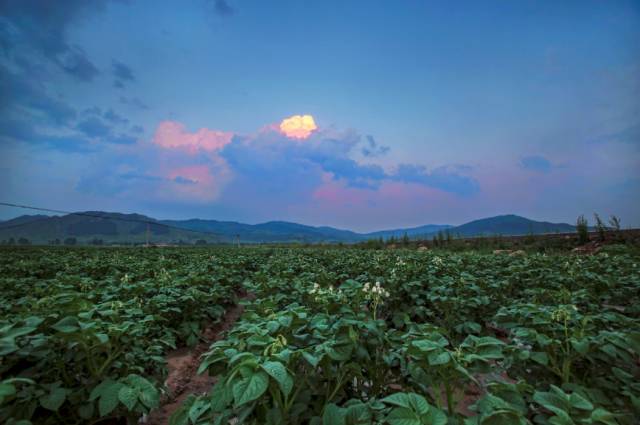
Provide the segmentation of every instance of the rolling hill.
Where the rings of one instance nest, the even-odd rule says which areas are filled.
[[[81,244],[97,239],[110,243],[142,243],[146,241],[148,228],[150,242],[158,243],[174,243],[181,242],[191,243],[202,239],[210,243],[234,243],[237,235],[243,243],[284,243],[288,242],[311,243],[351,243],[376,238],[402,237],[405,233],[411,237],[431,238],[439,231],[447,231],[456,236],[464,237],[486,235],[520,235],[575,231],[575,227],[565,223],[540,222],[514,215],[505,215],[475,220],[459,226],[429,224],[424,226],[386,230],[367,233],[361,233],[324,226],[318,227],[283,221],[273,221],[253,225],[236,222],[198,219],[180,220],[159,220],[138,214],[126,214],[95,211],[64,215],[65,216],[24,215],[13,219],[0,222],[0,241],[25,238],[34,243],[48,243],[57,239],[61,242],[68,238],[74,238]]]
[[[493,217],[475,220],[465,224],[451,228],[450,230],[453,235],[459,235],[464,237],[488,235],[524,235],[528,234],[563,233],[575,232],[575,226],[569,224],[563,223],[539,222],[515,215],[503,215]]]

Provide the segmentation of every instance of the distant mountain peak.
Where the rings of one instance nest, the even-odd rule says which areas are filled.
[[[414,227],[385,230],[367,233],[361,233],[324,226],[317,227],[287,221],[275,220],[253,225],[230,221],[223,221],[192,218],[185,220],[159,220],[141,214],[98,211],[88,211],[64,216],[24,215],[0,223],[0,240],[20,237],[24,237],[36,243],[45,243],[51,240],[75,237],[81,240],[103,239],[107,242],[145,242],[148,228],[152,242],[194,241],[200,239],[204,239],[210,242],[233,242],[239,234],[241,241],[253,243],[302,242],[344,242],[349,243],[375,238],[387,239],[393,237],[399,238],[406,234],[412,238],[429,238],[441,231],[447,231],[456,236],[501,235],[515,235],[533,233],[574,232],[576,227],[565,223],[538,222],[515,214],[507,214],[474,220],[459,226],[453,226],[445,224],[430,224]],[[150,226],[143,221],[153,222]]]

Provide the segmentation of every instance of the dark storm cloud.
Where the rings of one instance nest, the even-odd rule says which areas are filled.
[[[52,62],[69,75],[80,81],[86,82],[93,80],[100,72],[81,48],[68,42],[66,36],[67,29],[71,23],[76,22],[88,14],[104,8],[106,0],[85,1],[81,0],[51,1],[43,0],[0,0],[0,43],[6,53],[24,57],[28,53],[35,54]],[[27,60],[26,64],[34,60]]]

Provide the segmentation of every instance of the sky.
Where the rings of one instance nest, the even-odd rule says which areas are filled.
[[[640,3],[636,1],[402,1],[118,0],[0,0],[0,201],[64,210],[135,212],[162,219],[202,218],[253,223],[281,220],[366,231],[430,224],[456,224],[500,214],[517,214],[538,220],[574,223],[578,215],[620,216],[623,227],[640,227]],[[29,212],[1,207],[0,220]]]

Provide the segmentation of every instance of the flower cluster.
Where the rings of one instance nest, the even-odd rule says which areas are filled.
[[[384,298],[388,298],[390,295],[390,293],[384,289],[378,280],[375,285],[371,285],[368,281],[362,289],[365,295],[366,299],[370,302],[369,307],[372,312],[374,321],[376,320],[378,307],[382,302]]]
[[[378,280],[375,285],[371,285],[368,281],[361,290],[366,294],[368,298],[379,297],[389,297],[390,293],[382,288],[381,284]]]
[[[444,265],[444,261],[440,257],[436,256],[432,259],[432,263],[437,266],[441,266]]]
[[[342,289],[335,290],[332,285],[327,289],[322,288],[318,283],[314,283],[313,287],[309,290],[309,294],[314,295],[317,301],[320,298],[332,295],[342,296]]]

